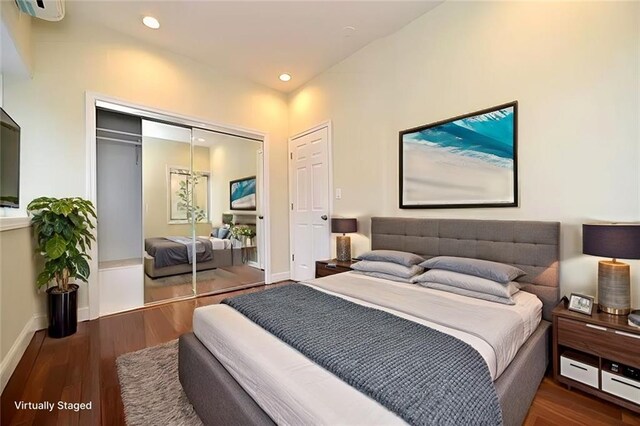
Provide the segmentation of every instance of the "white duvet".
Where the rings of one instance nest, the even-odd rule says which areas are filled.
[[[202,238],[209,238],[212,244],[212,250],[231,249],[232,247],[232,241],[229,239],[222,239],[214,237],[199,237]]]
[[[377,402],[353,388],[272,335],[227,305],[211,305],[194,310],[193,326],[195,335],[225,367],[235,379],[270,417],[278,424],[363,424],[404,424],[403,420]],[[515,306],[503,305],[413,285],[393,282],[352,273],[343,273],[311,281],[306,285],[362,305],[376,308],[447,333],[473,346],[485,360],[494,380],[502,373],[527,338],[533,333],[540,321],[542,304],[534,295],[524,292],[514,294]],[[508,327],[504,327],[501,338],[488,338],[489,342],[476,332],[472,334],[459,329],[460,319],[466,313],[474,312],[498,322],[509,317]],[[435,323],[386,306],[403,306],[403,301],[417,313],[423,305],[425,313],[434,307],[434,301],[452,311],[449,315],[451,326],[447,326],[447,316],[440,315]],[[466,320],[477,323],[479,318],[471,317]]]

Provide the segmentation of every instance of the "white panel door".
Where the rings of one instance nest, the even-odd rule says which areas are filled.
[[[328,128],[324,127],[320,129],[296,138],[290,141],[290,199],[291,205],[292,279],[297,280],[313,279],[315,275],[315,261],[330,258],[329,181]]]

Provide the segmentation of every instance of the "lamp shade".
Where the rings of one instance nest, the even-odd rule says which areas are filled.
[[[357,219],[353,218],[331,218],[331,233],[350,233],[357,232]]]
[[[640,259],[640,223],[632,224],[583,224],[583,253],[596,256],[625,259]]]

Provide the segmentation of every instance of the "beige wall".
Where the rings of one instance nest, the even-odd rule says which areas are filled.
[[[143,179],[144,233],[145,238],[152,237],[179,236],[191,236],[191,224],[169,224],[168,178],[167,174],[170,167],[190,169],[190,144],[144,136],[143,141],[142,155],[143,159]],[[194,152],[193,163],[194,171],[205,172],[211,172],[210,161],[210,151],[208,147],[194,146]],[[209,235],[211,224],[202,223],[196,225],[196,235]]]
[[[31,235],[31,227],[0,232],[0,361],[4,359],[23,329],[30,321],[35,313],[45,312],[46,294],[38,294],[35,283],[38,268],[41,263],[34,254],[35,245]]]
[[[211,154],[212,180],[212,222],[214,225],[222,223],[222,214],[226,212],[230,212],[229,197],[229,181],[237,179],[257,175],[257,151],[262,148],[259,143],[237,137],[222,135],[215,135],[211,137],[212,143],[210,150]]]
[[[85,121],[85,91],[96,92],[139,104],[219,123],[229,124],[264,131],[269,134],[271,151],[270,164],[272,189],[270,195],[272,234],[278,235],[278,230],[287,229],[287,106],[285,96],[271,89],[222,73],[179,55],[164,51],[109,30],[88,26],[74,27],[68,19],[57,23],[34,22],[33,42],[35,63],[32,81],[24,81],[4,76],[4,104],[22,128],[22,162],[21,197],[25,203],[39,195],[60,196],[87,196]],[[271,243],[273,273],[288,271],[288,238],[274,238]],[[81,285],[78,305],[87,306],[86,287]]]
[[[581,255],[581,223],[593,220],[640,220],[639,146],[640,2],[599,2],[528,3],[524,2],[446,2],[389,37],[376,41],[315,78],[290,97],[290,134],[295,134],[330,118],[333,123],[334,186],[342,189],[342,199],[334,201],[334,214],[360,217],[361,234],[353,238],[355,254],[368,250],[369,216],[376,215],[433,217],[554,220],[562,222],[562,292],[579,291],[594,295],[598,258]],[[402,210],[398,209],[398,131],[514,100],[519,100],[519,141],[520,207],[500,209]],[[631,261],[634,286],[634,306],[640,308],[640,261]]]
[[[9,34],[13,41],[13,46],[20,60],[21,64],[10,64],[14,71],[28,75],[32,74],[34,61],[33,56],[31,26],[32,28],[32,19],[28,14],[21,13],[14,1],[0,0],[0,12],[1,18]],[[13,60],[13,58],[5,56],[8,52],[2,54],[3,60]]]

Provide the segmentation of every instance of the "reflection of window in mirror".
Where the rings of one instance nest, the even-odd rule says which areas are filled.
[[[168,171],[168,197],[170,209],[169,224],[180,224],[189,223],[193,220],[197,223],[210,223],[209,207],[210,179],[210,172],[195,171],[191,173],[188,168],[170,167]]]

